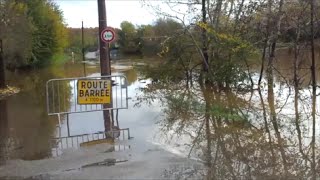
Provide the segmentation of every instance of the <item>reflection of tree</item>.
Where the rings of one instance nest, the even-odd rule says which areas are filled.
[[[296,123],[294,114],[290,114],[281,108],[289,108],[294,109],[294,101],[284,101],[283,94],[284,89],[288,89],[288,85],[284,85],[279,88],[275,88],[271,86],[247,93],[245,92],[229,90],[224,90],[211,85],[204,85],[205,89],[201,89],[201,86],[196,85],[192,88],[185,88],[184,83],[157,82],[159,83],[150,84],[147,89],[144,89],[145,97],[151,100],[156,98],[161,99],[165,107],[166,118],[161,123],[165,135],[169,130],[173,130],[180,136],[186,136],[191,137],[190,145],[190,149],[195,152],[202,152],[200,156],[206,163],[209,168],[208,179],[283,179],[296,178],[305,179],[311,177],[310,171],[311,165],[310,161],[311,157],[310,144],[301,142],[310,142],[308,133],[305,129],[305,124],[306,116],[301,117],[300,123]],[[287,95],[293,100],[294,94]],[[299,107],[299,111],[303,112],[303,107]]]
[[[8,134],[8,126],[7,111],[6,100],[2,99],[4,100],[0,100],[0,166],[3,163],[6,157],[5,156],[6,142]]]
[[[10,74],[8,81],[11,84],[17,86],[22,89],[21,93],[8,99],[8,107],[10,110],[8,113],[8,119],[10,123],[10,128],[13,128],[12,138],[16,139],[19,143],[19,147],[13,153],[16,157],[26,159],[40,159],[51,155],[51,139],[54,135],[57,123],[56,119],[50,118],[48,117],[46,107],[46,92],[45,85],[48,79],[57,78],[56,74],[58,72],[59,76],[63,73],[63,69],[45,69],[31,72],[22,72],[15,74]],[[59,89],[65,96],[57,96],[54,98],[59,98],[62,103],[63,100],[66,104],[64,108],[70,108],[71,88],[69,84],[65,83],[66,84],[61,83]]]
[[[128,85],[130,85],[135,82],[138,78],[137,73],[135,70],[136,69],[130,69],[125,71],[124,70],[124,75],[127,77]]]

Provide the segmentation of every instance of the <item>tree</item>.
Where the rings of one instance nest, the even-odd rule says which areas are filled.
[[[28,65],[29,63],[29,59],[31,55],[31,38],[32,26],[26,13],[27,11],[27,7],[24,3],[16,2],[12,1],[14,0],[6,1],[0,5],[0,14],[2,18],[0,22],[0,37],[3,41],[3,56],[5,64],[9,68],[13,68]]]
[[[131,23],[127,21],[123,21],[120,25],[121,29],[118,34],[119,38],[120,48],[123,52],[128,53],[137,53],[139,50],[139,39],[137,35],[137,30],[136,30],[134,25]]]
[[[194,3],[199,5],[200,1],[178,1],[167,2],[169,7],[187,5],[194,16],[191,22],[185,21],[184,17],[172,15],[161,11],[160,15],[176,19],[181,26],[168,33],[162,22],[158,23],[158,31],[154,34],[165,36],[162,41],[161,64],[146,67],[144,74],[148,78],[154,79],[153,83],[143,90],[151,100],[158,99],[167,107],[164,111],[168,117],[164,121],[164,128],[175,132],[180,136],[186,135],[191,138],[190,144],[191,150],[202,151],[201,157],[207,163],[209,179],[235,179],[241,177],[247,179],[256,179],[267,178],[276,179],[298,177],[303,179],[310,178],[314,179],[319,172],[316,168],[319,163],[315,161],[319,156],[316,150],[315,128],[316,116],[316,75],[314,47],[314,40],[317,33],[316,22],[318,4],[313,0],[305,2],[299,1],[287,3],[283,0],[251,1],[240,0],[236,1],[213,0],[202,1],[202,12],[193,10]],[[286,49],[295,48],[295,55],[292,69],[288,66],[291,62],[290,56],[281,60],[279,47]],[[311,59],[305,58],[310,54],[298,57],[299,44],[311,44]],[[289,72],[294,71],[293,79],[288,79],[277,66],[281,61]],[[258,55],[262,57],[260,76],[250,63],[260,64],[260,60],[256,60]],[[296,110],[295,117],[283,112],[284,107],[290,109],[292,104]],[[295,94],[293,104],[289,102],[293,97],[291,93],[292,82],[294,82]],[[256,106],[257,100],[255,96],[258,91],[262,107]],[[200,65],[208,63],[208,72]],[[304,130],[306,126],[312,130],[312,134]],[[299,98],[299,90],[304,92],[303,97]],[[301,62],[306,63],[306,68],[301,67]],[[290,92],[284,94],[283,87]],[[305,86],[300,85],[305,78]],[[190,78],[194,85],[190,86]],[[310,78],[304,75],[310,73]],[[313,92],[308,94],[311,87]],[[286,94],[287,100],[282,99]],[[267,76],[264,78],[265,68]],[[313,112],[305,111],[305,108]],[[304,162],[302,167],[300,162]]]
[[[62,13],[55,4],[50,1],[46,0],[23,1],[21,0],[9,0],[0,3],[0,36],[3,40],[4,48],[4,58],[6,63],[6,67],[10,69],[39,66],[47,64],[51,62],[54,55],[62,53],[67,44],[67,35],[63,21]]]
[[[63,20],[62,13],[55,4],[51,3],[46,0],[36,0],[32,1],[27,1],[25,2],[28,7],[27,13],[30,18],[33,25],[32,40],[32,45],[31,64],[39,66],[47,64],[51,57],[55,54],[62,53],[67,44],[67,32],[64,25]]]
[[[0,37],[0,89],[6,88],[5,87],[5,68],[3,56],[3,49],[2,40]]]

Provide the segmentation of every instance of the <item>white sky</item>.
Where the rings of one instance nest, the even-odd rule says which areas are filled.
[[[130,22],[136,25],[146,24],[150,24],[160,17],[155,14],[153,9],[148,6],[140,0],[106,0],[107,18],[107,25],[113,27],[120,28],[120,23],[125,20]],[[54,0],[63,12],[65,21],[69,27],[81,27],[81,22],[83,19],[85,27],[98,27],[98,19],[97,0]],[[171,11],[169,7],[163,2],[165,1],[146,0],[147,4],[158,7],[164,11],[172,14],[177,15],[177,13]],[[177,11],[183,12],[185,13],[188,8],[186,6],[182,7],[178,7]]]
[[[156,16],[152,14],[150,8],[143,5],[142,1],[136,0],[106,0],[107,18],[107,25],[110,26],[119,28],[122,21],[128,21],[136,25],[149,24],[153,22],[156,18]],[[63,11],[65,20],[69,27],[81,27],[81,22],[83,19],[85,27],[98,27],[98,19],[97,0],[54,0],[59,6],[62,11]],[[159,1],[152,1],[156,4],[162,3]]]

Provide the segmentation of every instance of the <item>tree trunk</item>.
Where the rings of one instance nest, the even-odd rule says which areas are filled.
[[[267,112],[264,101],[261,91],[260,87],[259,89],[258,87],[258,91],[260,99],[263,112],[263,118],[266,131],[268,135],[268,139],[270,151],[271,153],[272,163],[275,163],[276,162],[275,158],[277,157],[275,157],[274,148],[272,142],[272,138],[270,130],[268,124],[267,116]],[[273,168],[272,175],[274,175],[275,169]],[[274,167],[276,166],[272,166]]]
[[[203,84],[203,79],[202,74],[203,74],[202,72],[199,79],[199,83],[205,102],[206,106],[205,111],[205,120],[204,118],[205,124],[205,135],[207,142],[207,151],[205,152],[206,156],[206,165],[208,169],[207,179],[211,179],[209,178],[213,175],[209,172],[211,172],[212,164],[212,157],[211,152],[212,154],[211,143],[211,139],[210,120],[210,111],[209,113],[211,106],[211,95],[208,93],[211,93],[210,86],[208,83]]]
[[[312,140],[311,144],[312,148],[312,162],[311,166],[312,174],[312,179],[315,180],[316,178],[315,150],[315,134],[316,128],[315,130],[316,122],[315,124],[316,118],[316,114],[315,116],[316,110],[316,70],[315,59],[314,40],[314,0],[310,0],[311,16],[311,36],[310,40],[311,46],[311,52],[312,64],[311,68],[312,88],[312,125],[313,123],[312,130]]]
[[[0,39],[0,89],[3,88],[5,88],[6,84],[5,86],[5,67],[4,63],[3,52],[2,39]]]
[[[240,20],[240,15],[242,11],[244,4],[244,0],[242,0],[240,4],[239,3],[239,8],[236,14],[235,21],[235,26],[234,30],[236,30],[237,25],[238,27],[239,18]]]
[[[206,73],[207,72],[209,67],[208,66],[209,62],[208,62],[207,41],[207,32],[205,28],[202,28],[202,37],[203,45],[202,49],[204,58],[203,69]],[[203,24],[207,24],[206,15],[206,0],[202,0],[202,20]]]
[[[294,46],[294,64],[293,62],[294,70],[294,75],[293,79],[294,83],[294,89],[295,93],[294,98],[295,118],[295,124],[298,137],[299,149],[300,152],[303,157],[307,160],[309,160],[309,159],[302,149],[302,143],[303,143],[302,139],[302,135],[300,126],[300,122],[299,103],[299,96],[300,98],[299,91],[299,87],[300,81],[298,76],[299,62],[299,47],[300,31],[300,27],[298,24],[297,35]]]
[[[214,18],[215,16],[214,21],[216,30],[219,31],[219,27],[221,12],[222,4],[222,0],[218,0],[217,3],[215,10],[215,14]]]
[[[6,100],[0,100],[0,134],[0,165],[4,163],[6,157],[5,156],[6,143],[8,134],[8,126],[7,111]]]
[[[266,36],[264,42],[263,48],[263,52],[261,60],[262,61],[258,83],[258,88],[260,88],[262,78],[263,78],[264,69],[266,57],[266,51],[268,46],[268,42],[270,37],[271,29],[271,19],[272,9],[271,11],[272,7],[272,1],[269,0],[268,3],[268,15],[266,31]]]
[[[266,52],[268,41],[269,36],[267,36],[265,41],[264,43],[263,52],[261,60],[261,66],[259,78],[258,83],[258,89],[260,89],[260,87],[264,71],[265,58]]]
[[[281,156],[286,177],[288,170],[287,164],[287,161],[284,149],[283,148],[283,143],[281,135],[279,130],[279,126],[277,120],[277,116],[275,107],[274,96],[274,91],[273,86],[274,82],[273,71],[274,62],[276,46],[277,40],[280,33],[281,18],[282,12],[283,0],[280,0],[279,5],[279,9],[276,18],[276,23],[277,25],[275,30],[270,34],[274,34],[273,35],[271,39],[271,49],[268,60],[267,72],[268,88],[268,101],[271,115],[271,122],[273,125],[278,142],[278,147],[280,151]],[[271,14],[272,4],[271,0],[269,0],[269,17]]]
[[[234,0],[231,0],[231,3],[229,11],[227,17],[227,25],[229,23],[231,15],[233,11],[234,4]]]

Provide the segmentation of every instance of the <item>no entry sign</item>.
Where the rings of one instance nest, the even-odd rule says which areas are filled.
[[[113,42],[115,38],[115,31],[111,28],[108,28],[104,29],[101,33],[101,38],[104,42],[109,43]]]

